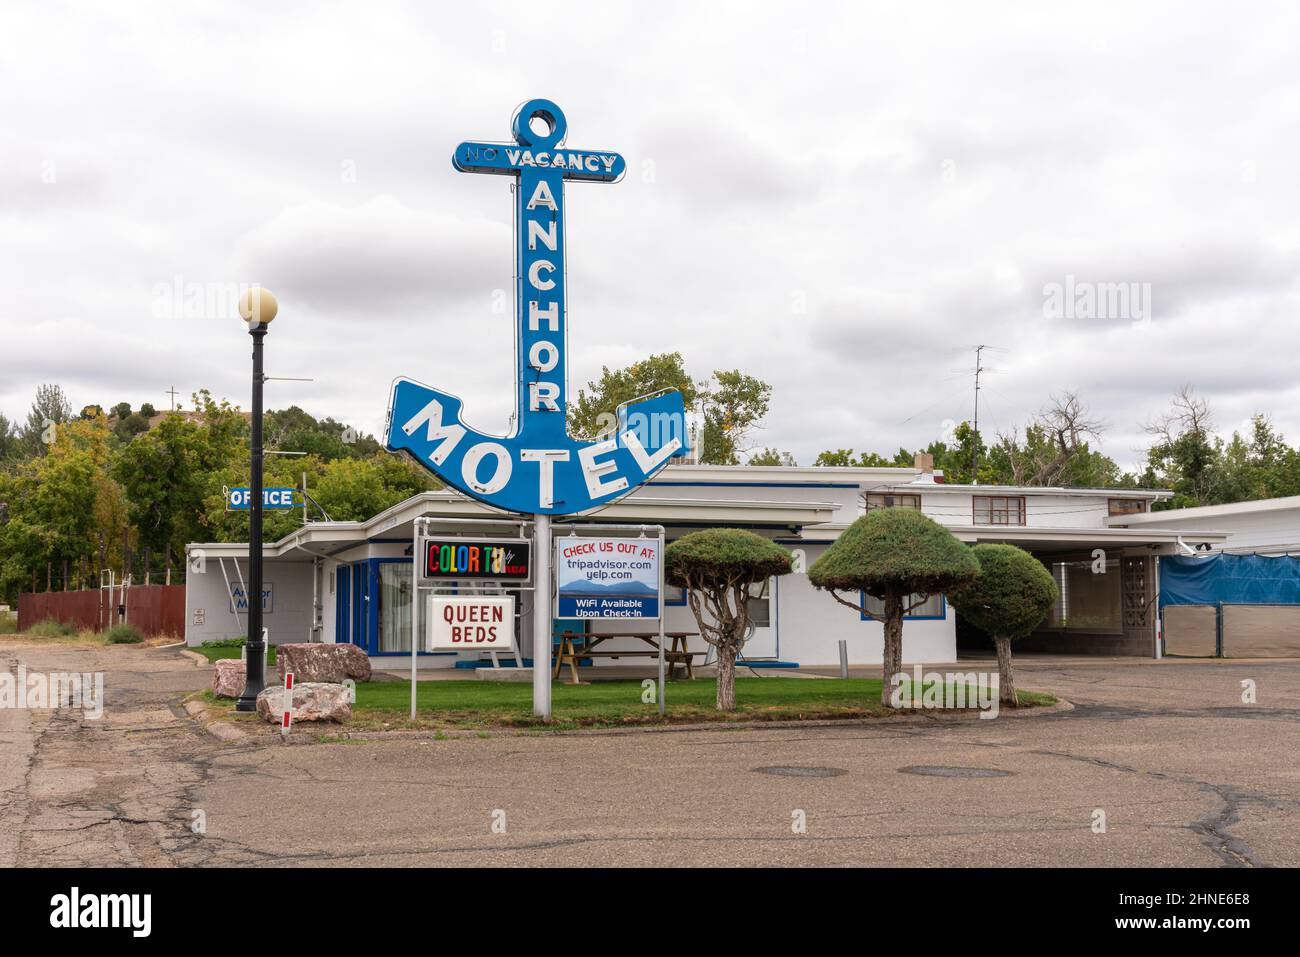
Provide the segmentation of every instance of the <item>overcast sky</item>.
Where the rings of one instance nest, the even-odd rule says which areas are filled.
[[[1300,64],[1294,54],[1300,11],[1294,4],[1102,3],[1063,4],[789,3],[354,3],[70,4],[8,0],[0,10],[0,413],[22,419],[39,382],[60,382],[75,403],[168,405],[170,386],[185,396],[202,387],[248,407],[249,339],[221,292],[254,281],[275,291],[282,307],[268,339],[268,374],[316,379],[268,384],[268,407],[295,405],[381,433],[392,378],[405,375],[463,396],[471,424],[501,432],[513,407],[513,315],[511,197],[506,178],[455,173],[449,157],[462,139],[507,140],[512,111],[529,97],[553,98],[569,117],[568,146],[619,150],[629,163],[623,182],[568,186],[569,386],[654,352],[681,351],[694,377],[735,366],[774,385],[773,409],[756,441],[790,451],[805,465],[828,446],[885,451],[923,445],[972,413],[974,346],[988,343],[980,425],[1009,431],[1063,389],[1077,390],[1108,427],[1104,450],[1127,466],[1147,444],[1141,428],[1185,381],[1210,398],[1220,432],[1229,433],[1256,411],[1268,412],[1293,444],[1300,440]],[[1052,316],[1044,289],[1083,284],[1138,283],[1128,315]]]

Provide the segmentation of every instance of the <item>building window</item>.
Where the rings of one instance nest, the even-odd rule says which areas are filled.
[[[378,628],[379,634],[378,651],[383,652],[410,652],[412,599],[411,592],[412,564],[408,561],[397,563],[384,562],[379,565],[379,593]]]
[[[681,586],[676,586],[666,583],[664,584],[664,597],[665,605],[670,606],[685,606],[688,602],[685,588]]]
[[[973,524],[979,526],[1025,525],[1025,498],[1020,496],[978,496],[973,496]]]
[[[920,495],[910,494],[876,493],[867,493],[863,497],[867,511],[891,507],[907,508],[920,511],[921,507]]]
[[[1122,597],[1120,563],[1117,559],[1107,559],[1104,564],[1104,571],[1099,571],[1094,560],[1063,561],[1051,563],[1050,570],[1058,586],[1059,598],[1046,623],[1047,627],[1064,631],[1098,634],[1122,634]]]
[[[930,596],[923,602],[904,615],[904,620],[943,620],[946,616],[946,602],[942,593]],[[860,592],[864,620],[873,620],[871,616],[882,616],[884,612],[884,600]],[[904,600],[904,608],[916,602],[919,595],[908,595]]]
[[[1116,516],[1145,513],[1147,509],[1147,501],[1140,499],[1120,499],[1110,498],[1108,502],[1108,512],[1110,516]]]
[[[761,582],[751,583],[748,587],[750,596],[747,602],[747,610],[750,621],[755,628],[767,628],[771,626],[770,611],[770,578]]]

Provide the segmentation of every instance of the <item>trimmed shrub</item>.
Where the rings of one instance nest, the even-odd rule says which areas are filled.
[[[687,598],[702,637],[718,651],[716,707],[722,711],[735,710],[735,660],[752,631],[748,609],[749,585],[791,572],[791,555],[786,549],[755,533],[738,529],[718,528],[689,534],[668,545],[665,551],[665,578],[668,583],[687,589]]]
[[[1040,561],[1024,550],[1012,545],[988,543],[975,546],[972,550],[982,570],[979,578],[970,585],[953,592],[950,599],[957,613],[993,638],[999,662],[1001,702],[1014,706],[1018,705],[1012,667],[1011,643],[1030,634],[1047,616],[1058,597],[1058,587],[1052,575]]]
[[[888,508],[872,510],[849,526],[809,569],[810,582],[856,612],[865,613],[859,591],[884,601],[884,615],[871,615],[884,623],[881,702],[890,707],[894,680],[902,671],[902,632],[904,616],[917,604],[935,594],[942,594],[975,581],[981,570],[969,547],[958,540],[943,526],[914,509]],[[838,592],[849,592],[852,598],[843,597]]]

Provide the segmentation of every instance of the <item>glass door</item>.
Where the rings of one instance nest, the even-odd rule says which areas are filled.
[[[777,656],[776,638],[773,611],[773,579],[749,585],[750,596],[747,605],[753,633],[743,648],[743,656],[753,659],[773,658]]]

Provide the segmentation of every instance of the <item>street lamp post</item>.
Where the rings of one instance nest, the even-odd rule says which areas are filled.
[[[239,310],[253,340],[250,463],[249,581],[246,595],[248,630],[246,649],[246,684],[236,704],[236,711],[255,712],[257,697],[265,687],[266,645],[263,634],[263,543],[263,387],[265,379],[263,371],[263,343],[269,324],[276,316],[278,303],[270,291],[255,286],[241,296]]]

